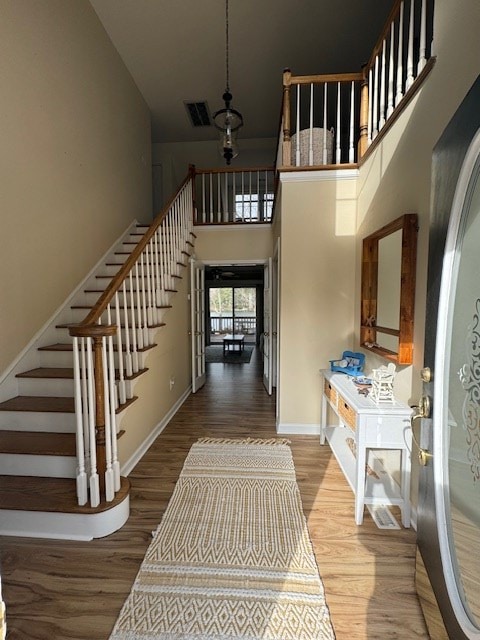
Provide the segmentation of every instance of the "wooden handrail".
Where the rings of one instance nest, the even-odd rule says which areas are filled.
[[[335,83],[342,82],[350,82],[361,81],[363,78],[363,74],[359,72],[357,73],[327,74],[314,75],[296,76],[291,75],[290,80],[290,85],[317,84],[335,82]]]
[[[259,166],[255,167],[231,167],[204,169],[195,169],[195,175],[209,174],[228,173],[242,173],[262,171],[274,171],[275,167],[273,166]]]
[[[391,27],[391,23],[396,19],[399,12],[402,0],[395,0],[391,10],[385,22],[384,26],[376,43],[373,49],[372,53],[366,66],[366,73],[372,67],[378,54],[381,52],[383,46],[383,42],[387,37],[389,31]]]
[[[155,233],[167,215],[170,208],[184,187],[193,177],[195,169],[191,164],[187,175],[176,192],[170,199],[164,208],[155,218],[147,231],[128,257],[92,309],[85,318],[79,325],[83,327],[96,324],[98,320],[107,307],[116,292],[134,266],[136,262]]]

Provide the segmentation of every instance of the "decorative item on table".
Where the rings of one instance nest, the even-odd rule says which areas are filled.
[[[355,378],[354,377],[353,382],[359,394],[366,396],[368,396],[371,390],[372,384],[372,379],[368,377],[363,376],[359,376]]]
[[[384,365],[372,371],[372,379],[371,398],[376,404],[385,403],[394,403],[395,401],[393,391],[393,385],[395,376],[396,368],[395,364],[390,363],[386,366]]]
[[[331,371],[340,372],[356,377],[361,375],[362,373],[365,361],[365,354],[348,351],[344,351],[341,358],[337,360],[330,360],[330,365]]]

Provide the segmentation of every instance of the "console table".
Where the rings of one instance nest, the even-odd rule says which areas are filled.
[[[323,370],[323,383],[320,444],[328,442],[355,496],[355,519],[357,526],[363,523],[364,505],[398,505],[401,510],[402,525],[410,527],[410,478],[411,460],[410,456],[412,439],[410,424],[411,408],[402,403],[376,405],[369,397],[359,394],[352,378],[344,374]],[[401,459],[401,482],[400,486],[383,469],[377,474],[366,471],[368,449],[399,450]],[[329,405],[333,411],[335,424],[329,424],[327,420]]]

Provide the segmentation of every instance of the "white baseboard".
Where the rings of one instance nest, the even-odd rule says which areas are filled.
[[[277,423],[277,427],[276,429],[278,434],[287,435],[320,435],[320,424],[310,423],[306,424],[294,423]]]
[[[128,476],[136,465],[141,459],[153,442],[164,429],[183,404],[190,394],[192,388],[190,384],[187,389],[153,430],[149,436],[133,454],[121,468],[121,476]]]

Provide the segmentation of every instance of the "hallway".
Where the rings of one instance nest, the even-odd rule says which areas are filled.
[[[106,640],[132,584],[151,538],[151,533],[157,526],[165,509],[189,449],[198,437],[275,437],[275,401],[265,393],[262,384],[262,364],[256,348],[249,364],[207,364],[207,383],[197,394],[190,396],[129,477],[132,485],[130,518],[124,528],[107,538],[86,543],[65,541],[0,538],[2,579],[7,607],[8,640]],[[316,436],[296,436],[290,438],[304,509],[326,592],[337,640],[428,638],[414,587],[415,534],[413,530],[386,531],[378,530],[368,515],[360,528],[354,524],[352,494],[328,447],[321,447]]]

